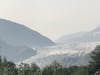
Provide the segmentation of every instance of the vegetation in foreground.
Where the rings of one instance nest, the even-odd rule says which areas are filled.
[[[85,66],[72,66],[68,68],[64,67],[61,65],[55,62],[50,65],[51,66],[46,66],[45,68],[41,69],[35,64],[27,65],[29,64],[23,64],[23,63],[18,66],[20,67],[16,67],[16,65],[12,62],[8,61],[4,58],[0,57],[0,75],[100,75],[100,46],[97,46],[95,50],[92,52],[91,56],[91,60],[89,65]]]

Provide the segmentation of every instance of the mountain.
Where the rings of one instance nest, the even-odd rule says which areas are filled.
[[[80,65],[87,65],[89,62],[91,53],[95,48],[98,45],[100,45],[100,27],[98,27],[88,32],[81,32],[69,35],[63,37],[59,40],[56,42],[60,44],[57,44],[54,46],[43,48],[42,47],[39,51],[38,49],[38,54],[35,56],[33,56],[28,59],[24,60],[25,63],[33,63],[33,62],[38,64],[39,66],[43,66],[51,64],[52,62],[56,60],[58,62],[64,65],[65,66]]]
[[[36,48],[45,47],[55,45],[55,43],[51,41],[51,40],[37,32],[28,28],[23,25],[13,22],[8,20],[0,19],[0,56],[6,57],[8,60],[16,62],[22,61],[31,57],[31,56],[35,56],[37,53],[37,52]]]
[[[63,65],[68,67],[69,66],[76,65],[80,66],[78,65],[87,65],[89,62],[91,53],[95,48],[96,46],[100,44],[100,42],[94,42],[90,43],[85,43],[71,44],[67,45],[69,44],[59,45],[58,45],[46,48],[42,48],[42,51],[41,48],[39,51],[38,49],[37,55],[31,57],[23,61],[23,62],[28,63],[35,63],[39,65],[41,67],[45,67],[43,66],[49,65],[53,62],[56,61]]]
[[[75,43],[88,42],[100,42],[100,27],[96,27],[98,28],[92,30],[88,32],[81,32],[69,35],[64,36],[57,40],[57,43],[62,43],[62,44],[66,43],[70,44],[68,43]]]
[[[23,25],[13,22],[8,20],[0,19],[0,38],[1,38],[9,44],[15,46],[25,46],[33,48],[34,47],[42,47],[55,45],[54,42],[51,41],[51,40],[37,32],[32,30],[28,28]]]
[[[23,47],[19,46],[21,47],[15,46],[17,47],[13,46],[12,46],[8,44],[4,41],[0,39],[0,56],[5,57],[9,60],[11,61],[18,62],[26,59],[37,54],[37,51],[31,48],[27,47]]]

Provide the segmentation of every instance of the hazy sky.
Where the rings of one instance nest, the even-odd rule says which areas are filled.
[[[93,28],[99,24],[100,24],[100,0],[0,0],[0,18],[2,18],[14,21],[19,23],[24,24],[29,27],[35,30],[52,39],[52,40],[56,40],[57,39],[63,35],[64,35],[81,31],[89,30]]]

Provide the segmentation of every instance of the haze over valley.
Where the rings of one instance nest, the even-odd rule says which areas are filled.
[[[30,64],[31,63],[35,63],[39,65],[41,67],[48,65],[55,61],[56,61],[66,66],[77,65],[85,65],[89,63],[90,57],[91,52],[95,49],[96,46],[100,44],[100,28],[99,26],[90,31],[87,31],[73,34],[64,36],[59,39],[55,42],[45,36],[44,36],[40,33],[38,33],[38,32],[28,28],[21,24],[16,23],[8,20],[0,19],[0,55],[6,57],[8,60],[13,61],[17,64],[21,63],[22,62]]]
[[[0,0],[0,75],[100,75],[100,0]]]

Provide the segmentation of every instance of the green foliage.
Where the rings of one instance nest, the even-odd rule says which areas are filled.
[[[40,68],[35,64],[28,65],[28,64],[21,63],[19,66],[18,71],[18,75],[33,75],[33,74],[37,75],[40,70]]]
[[[100,70],[100,46],[97,46],[95,50],[92,52],[91,56],[91,60],[89,65],[85,66],[71,66],[67,68],[56,62],[56,61],[50,65],[45,67],[42,69],[39,68],[36,64],[32,64],[30,65],[22,63],[17,67],[16,66],[13,62],[7,61],[6,58],[2,58],[0,55],[0,75],[93,75]]]
[[[91,75],[93,75],[99,68],[100,70],[100,44],[99,47],[98,45],[92,53],[91,58],[91,59],[90,63],[89,68],[90,71],[89,71]]]
[[[86,67],[80,67],[70,75],[89,75],[88,72],[88,68]]]
[[[17,75],[17,71],[16,66],[15,64],[6,60],[5,57],[3,60],[0,56],[0,75]]]
[[[63,70],[61,65],[56,62],[52,63],[50,66],[46,66],[42,72],[42,75],[50,75],[48,74],[55,75],[61,75],[62,74],[62,70]]]

